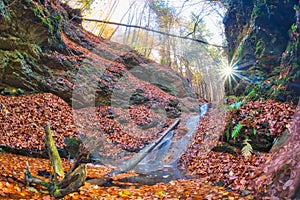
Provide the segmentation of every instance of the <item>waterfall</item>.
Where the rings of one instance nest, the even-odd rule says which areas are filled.
[[[184,178],[177,167],[177,163],[180,157],[186,150],[188,146],[192,141],[193,135],[197,129],[199,120],[207,111],[209,107],[207,103],[199,107],[199,115],[192,116],[186,121],[185,127],[188,130],[184,136],[180,139],[176,141],[172,141],[174,135],[174,131],[169,132],[169,134],[162,140],[160,144],[158,144],[156,148],[150,153],[136,166],[134,170],[138,173],[145,174],[152,174],[156,172],[160,174],[163,172],[168,174],[173,179]]]

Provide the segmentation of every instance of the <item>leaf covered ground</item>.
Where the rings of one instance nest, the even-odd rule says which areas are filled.
[[[259,101],[255,102],[249,102],[235,113],[234,119],[250,126],[255,126],[259,134],[269,129],[272,135],[280,136],[280,131],[289,129],[290,137],[280,150],[272,153],[266,153],[254,152],[251,156],[244,158],[238,149],[236,154],[210,151],[210,149],[220,143],[219,139],[224,133],[229,114],[213,110],[201,119],[193,140],[186,152],[181,157],[178,167],[192,177],[188,179],[173,180],[168,183],[158,183],[152,186],[102,187],[87,183],[77,192],[68,195],[63,199],[208,199],[269,199],[274,195],[284,195],[288,196],[299,179],[296,178],[299,172],[299,131],[296,124],[291,123],[295,114],[295,106],[290,104],[267,101]],[[64,101],[52,94],[38,94],[29,96],[15,97],[0,96],[1,111],[0,116],[0,139],[1,145],[8,145],[14,148],[37,151],[44,148],[44,135],[43,126],[50,121],[55,133],[54,137],[59,147],[63,147],[65,137],[79,137],[80,132],[74,124],[73,111]],[[4,153],[0,153],[0,199],[53,199],[46,193],[45,188],[37,188],[25,185],[23,173],[28,163],[33,174],[47,180],[44,176],[51,172],[51,166],[49,160],[45,159]],[[121,149],[131,149],[141,147],[154,140],[159,135],[144,135],[138,139],[135,138],[136,134],[131,134],[121,130],[120,125],[113,118],[117,115],[116,111],[112,113],[109,107],[96,107],[97,118],[92,122],[101,127],[106,135]],[[140,124],[149,123],[156,117],[147,106],[130,107],[127,119]],[[113,169],[105,167],[88,166],[88,177],[99,178]],[[117,180],[123,177],[132,176],[131,172],[113,178]],[[64,158],[65,172],[70,166],[70,162]],[[268,122],[269,128],[260,124]],[[249,115],[254,121],[249,121]]]

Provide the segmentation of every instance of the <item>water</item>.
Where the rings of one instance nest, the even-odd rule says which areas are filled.
[[[201,118],[205,113],[206,115],[206,111],[207,112],[209,107],[209,103],[207,103],[199,107],[199,111]]]
[[[132,177],[124,178],[124,182],[129,182],[134,183],[138,185],[152,185],[161,182],[169,182],[170,180],[174,180],[182,178],[186,178],[177,167],[177,163],[180,157],[187,149],[189,144],[192,142],[194,133],[196,132],[200,118],[206,113],[209,107],[208,104],[203,104],[199,109],[199,115],[191,116],[187,121],[185,125],[187,132],[180,138],[176,140],[174,137],[175,131],[170,131],[154,149],[144,158],[138,163],[134,170],[138,175]],[[100,159],[102,164],[106,160],[102,158]],[[126,162],[129,160],[123,160],[122,162]],[[111,166],[116,166],[116,162]]]
[[[137,173],[146,175],[142,179],[145,183],[150,182],[166,182],[166,180],[172,180],[174,179],[185,178],[177,167],[177,163],[180,157],[186,150],[188,146],[192,141],[193,135],[197,129],[198,123],[201,117],[207,112],[208,108],[208,102],[199,108],[199,115],[190,117],[187,121],[185,126],[188,130],[184,136],[180,139],[176,141],[172,141],[174,135],[174,131],[170,131],[168,135],[162,140],[160,144],[157,145],[155,149],[152,150],[134,169]],[[155,181],[153,181],[153,177],[155,177]],[[135,180],[138,181],[138,179]]]

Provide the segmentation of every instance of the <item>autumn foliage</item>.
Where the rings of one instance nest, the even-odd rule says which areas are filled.
[[[168,183],[159,183],[153,186],[147,186],[137,187],[133,185],[123,188],[115,186],[111,187],[96,186],[88,183],[81,187],[79,192],[67,195],[65,199],[99,198],[111,199],[124,198],[141,198],[145,199],[162,198],[186,199],[191,198],[212,198],[216,199],[223,198],[235,199],[248,198],[246,199],[269,197],[270,193],[267,189],[272,185],[273,175],[282,169],[283,165],[280,159],[285,159],[289,156],[279,157],[285,155],[297,148],[297,132],[289,132],[295,140],[289,140],[288,149],[272,153],[263,153],[257,152],[246,158],[241,155],[240,150],[236,150],[237,154],[210,151],[210,149],[219,143],[219,138],[224,132],[227,121],[229,115],[215,110],[211,112],[200,120],[198,129],[194,135],[194,139],[186,153],[180,158],[179,168],[184,169],[185,173],[195,178],[184,180],[174,180]],[[1,128],[1,145],[8,145],[13,148],[37,151],[44,148],[44,137],[43,127],[46,122],[52,122],[54,137],[58,147],[64,147],[64,138],[69,137],[79,137],[79,132],[74,123],[73,111],[64,101],[52,94],[37,94],[28,96],[14,97],[0,96],[1,112],[0,124]],[[28,162],[34,175],[44,178],[45,174],[51,172],[51,165],[47,159],[25,157],[11,154],[0,153],[1,162],[0,189],[1,198],[36,199],[52,199],[49,195],[44,193],[42,188],[35,188],[25,185],[23,172]],[[268,120],[272,134],[279,136],[280,132],[274,130],[286,130],[290,123],[296,107],[290,104],[267,101],[265,102],[249,102],[235,114],[235,120],[245,122],[246,116],[253,115],[253,120],[248,124],[256,127],[259,133],[267,129],[260,124]],[[159,135],[144,135],[140,137],[122,130],[118,121],[113,120],[117,115],[118,111],[108,107],[95,107],[97,118],[88,121],[102,130],[97,134],[106,134],[120,148],[131,150],[135,148],[142,148],[146,143],[154,140]],[[151,122],[157,116],[146,106],[131,106],[125,117],[133,122],[140,125]],[[98,167],[88,166],[88,178],[99,178],[113,169],[104,166]],[[286,190],[298,179],[287,179],[284,175],[286,182],[280,187]],[[276,156],[276,169],[266,171],[265,164],[271,165],[273,156]],[[132,175],[128,173],[113,178],[116,182],[121,178]],[[64,159],[65,172],[70,166],[70,162]],[[291,160],[288,169],[295,169],[295,161]],[[80,109],[82,120],[86,120],[84,109]],[[86,127],[87,132],[96,130]],[[275,177],[274,181],[281,177]],[[285,174],[289,171],[284,170]]]

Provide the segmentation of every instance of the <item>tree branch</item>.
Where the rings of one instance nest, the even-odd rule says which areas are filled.
[[[135,25],[126,24],[122,23],[113,22],[102,20],[92,19],[82,18],[82,20],[94,22],[104,23],[109,24],[121,26],[133,28],[137,28],[153,32],[165,35],[172,37],[173,37],[190,40],[193,41],[208,45],[210,45],[216,47],[222,48],[226,48],[225,46],[214,44],[209,43],[203,40],[192,38],[186,36],[182,36],[169,33],[168,33],[161,31],[156,30],[141,26]]]

